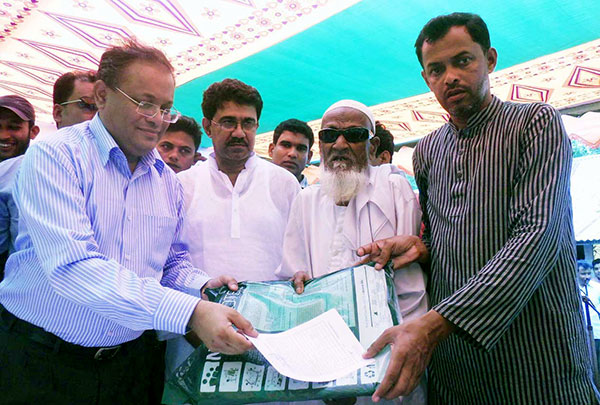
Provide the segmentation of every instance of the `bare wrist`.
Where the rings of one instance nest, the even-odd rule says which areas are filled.
[[[431,337],[438,342],[446,339],[450,334],[454,332],[456,328],[454,324],[453,324],[437,312],[432,309],[423,316],[423,320],[427,322],[428,328],[428,332]]]

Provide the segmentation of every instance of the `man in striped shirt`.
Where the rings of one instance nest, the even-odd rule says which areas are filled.
[[[414,153],[414,165],[425,226],[423,240],[431,256],[429,287],[432,310],[419,319],[386,331],[368,351],[369,357],[391,343],[393,358],[375,397],[393,397],[409,393],[428,364],[429,404],[585,404],[598,403],[598,394],[593,382],[577,287],[569,180],[572,151],[558,113],[549,105],[504,103],[491,94],[488,75],[496,68],[497,52],[490,45],[487,27],[480,17],[472,14],[456,13],[431,19],[424,27],[415,44],[424,79],[450,117],[450,122],[420,141]],[[396,255],[412,245],[402,246],[402,239],[367,246],[360,253],[374,253],[383,262],[392,249]]]
[[[247,350],[252,345],[230,326],[255,334],[249,322],[233,309],[199,299],[200,289],[206,286],[234,285],[230,277],[223,276],[213,280],[190,264],[188,251],[180,236],[183,220],[183,194],[174,172],[166,168],[155,147],[170,122],[175,122],[180,114],[172,107],[175,82],[171,64],[160,50],[143,46],[132,40],[121,46],[110,48],[102,55],[94,88],[94,98],[99,110],[92,120],[64,128],[31,146],[22,163],[14,191],[20,215],[16,249],[7,262],[5,279],[0,286],[0,402],[21,403],[88,403],[111,404],[152,403],[152,382],[163,378],[151,375],[160,354],[144,330],[158,329],[180,334],[189,331],[214,351],[235,354]]]

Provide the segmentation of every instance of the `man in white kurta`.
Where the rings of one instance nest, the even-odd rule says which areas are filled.
[[[227,79],[212,85],[205,91],[202,105],[204,116],[202,123],[205,131],[213,140],[214,150],[206,162],[201,162],[177,175],[183,186],[185,207],[185,219],[182,238],[188,245],[192,263],[210,275],[228,274],[239,280],[263,281],[276,279],[275,270],[281,264],[283,237],[291,205],[300,188],[296,179],[289,171],[257,157],[253,151],[255,135],[262,106],[262,101],[256,89],[236,80]],[[183,337],[169,340],[167,347],[166,364],[167,377],[193,352],[193,348]]]
[[[224,273],[231,275],[239,281],[245,280],[262,281],[277,279],[274,272],[281,262],[282,256],[283,237],[291,205],[300,188],[294,176],[285,169],[262,159],[254,154],[246,161],[245,167],[239,174],[236,181],[233,185],[227,175],[220,171],[214,153],[209,156],[207,161],[196,165],[178,175],[183,187],[186,214],[183,232],[184,239],[188,244],[192,262],[210,275]]]
[[[377,139],[372,140],[375,124],[372,114],[364,104],[349,100],[342,100],[329,108],[324,114],[319,139],[321,158],[320,184],[303,189],[294,202],[285,234],[282,265],[277,274],[283,278],[304,279],[318,277],[355,264],[361,259],[356,253],[358,248],[374,241],[398,235],[419,235],[421,220],[421,212],[416,198],[405,176],[395,167],[388,164],[377,167],[369,166],[369,157],[374,154],[378,144]],[[394,278],[402,318],[406,320],[424,314],[427,310],[427,298],[425,288],[425,275],[417,263],[405,268],[395,271]],[[410,403],[424,403],[423,390],[410,395]],[[370,402],[370,398],[361,398],[361,402]]]
[[[298,271],[306,271],[312,279],[353,265],[361,259],[356,253],[357,248],[374,241],[397,235],[418,235],[420,230],[421,215],[418,203],[410,185],[403,174],[394,166],[387,164],[381,166],[368,168],[369,175],[367,185],[345,206],[337,206],[329,195],[323,193],[319,184],[311,186],[301,191],[293,204],[285,236],[282,269],[277,273],[281,277],[292,277]],[[394,277],[396,290],[403,319],[408,319],[425,313],[427,308],[425,289],[425,275],[417,263],[395,272]]]

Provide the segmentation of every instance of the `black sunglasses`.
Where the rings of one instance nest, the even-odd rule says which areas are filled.
[[[319,131],[319,138],[321,142],[328,143],[334,143],[338,138],[341,134],[345,138],[346,142],[355,143],[363,142],[369,139],[370,132],[367,128],[361,127],[352,127],[350,128],[341,129],[329,128],[323,129]]]

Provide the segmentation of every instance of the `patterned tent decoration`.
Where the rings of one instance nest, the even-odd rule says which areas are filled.
[[[1,57],[0,94],[14,93],[30,99],[38,111],[40,120],[52,122],[52,85],[59,75],[69,70],[96,69],[104,49],[134,36],[164,51],[175,67],[178,85],[251,55],[307,28],[352,5],[355,1],[334,2],[325,0],[313,1],[271,1],[257,0],[199,1],[149,0],[145,1],[112,0],[106,1],[74,0],[70,1],[2,0],[0,4],[0,51]]]
[[[548,0],[544,10],[516,0],[492,0],[483,5],[461,0],[442,6],[414,0],[400,2],[388,0],[91,0],[0,0],[0,95],[12,93],[26,97],[35,105],[39,121],[52,125],[52,85],[60,74],[73,69],[95,69],[105,48],[132,37],[163,50],[175,67],[177,84],[175,104],[178,109],[199,120],[201,92],[211,82],[232,75],[248,81],[260,90],[266,100],[260,128],[265,132],[257,136],[256,151],[266,157],[271,131],[279,121],[294,116],[308,121],[316,131],[320,126],[319,116],[329,104],[342,98],[356,98],[371,105],[376,116],[394,135],[396,143],[413,142],[448,121],[448,116],[422,82],[410,44],[422,23],[432,16],[457,9],[473,9],[503,28],[492,33],[494,40],[504,33],[513,34],[532,26],[532,43],[522,47],[521,54],[516,58],[516,46],[500,49],[500,55],[522,63],[503,65],[491,77],[492,92],[501,99],[517,102],[543,101],[564,108],[600,101],[600,42],[597,22],[600,18],[600,12],[594,0],[582,0],[576,3]],[[378,58],[379,65],[391,60],[384,68],[408,86],[383,87],[378,77],[364,77],[369,60]],[[392,59],[399,44],[394,42],[401,34],[411,58]],[[528,60],[527,51],[539,56],[539,38],[550,38],[544,47],[555,51]],[[316,42],[334,44],[325,50],[304,45],[299,38],[315,41],[313,33],[318,33]],[[383,40],[387,55],[369,54]],[[307,71],[312,75],[295,84],[294,79]],[[378,26],[381,34],[375,39],[370,29]],[[354,76],[350,68],[362,66],[363,70]],[[271,71],[268,66],[274,61],[283,62]],[[286,91],[295,92],[296,97],[285,98]],[[522,32],[518,38],[523,44],[527,39]],[[210,140],[203,138],[203,146],[210,146]],[[563,45],[551,46],[567,37]],[[560,25],[569,16],[569,26]],[[556,24],[564,30],[557,33]],[[549,32],[539,32],[541,26]],[[318,52],[337,52],[330,55]]]

